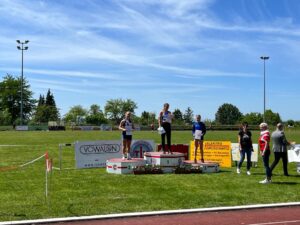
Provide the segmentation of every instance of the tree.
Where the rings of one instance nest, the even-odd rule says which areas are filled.
[[[42,95],[39,96],[38,105],[37,106],[45,105],[45,97]]]
[[[279,113],[277,113],[271,112],[273,111],[269,109],[265,111],[265,119],[266,123],[268,123],[270,125],[278,125],[276,124],[281,122],[281,119]]]
[[[40,123],[45,123],[51,121],[57,121],[59,117],[59,113],[57,108],[56,105],[53,94],[51,92],[49,88],[46,96],[46,100],[45,97],[42,95],[40,95],[34,116],[34,121]]]
[[[252,113],[245,114],[243,117],[242,122],[246,122],[250,125],[258,125],[263,122],[263,117],[261,113],[250,112]]]
[[[110,99],[112,100],[108,100],[105,106],[105,114],[109,119],[113,121],[117,124],[121,121],[124,116],[125,112],[129,111],[133,114],[134,114],[134,110],[137,108],[137,104],[133,101],[129,99],[125,100],[121,99]]]
[[[1,110],[0,113],[0,124],[3,125],[10,125],[12,120],[11,115],[8,111],[8,109],[4,109],[6,110]]]
[[[138,123],[139,123],[143,125],[149,125],[153,123],[154,124],[156,122],[155,113],[151,112],[143,111],[141,114],[140,121],[138,121],[138,117],[135,117],[135,121],[133,122]]]
[[[173,113],[174,117],[174,119],[178,121],[182,121],[183,120],[183,116],[182,112],[178,109],[176,108]]]
[[[183,118],[185,122],[186,123],[190,123],[188,124],[192,123],[193,119],[193,112],[191,108],[189,106],[186,110],[184,116],[183,114]]]
[[[242,114],[237,107],[233,105],[228,103],[225,103],[219,107],[217,113],[215,114],[215,118],[216,122],[217,122],[224,125],[231,125],[235,124],[241,119],[242,115]]]
[[[149,117],[149,118],[153,124],[157,119],[156,118],[156,114],[154,112],[150,112]]]
[[[49,88],[46,95],[45,103],[46,105],[51,106],[55,106],[56,105],[55,102],[54,97]]]
[[[100,125],[104,123],[107,123],[107,121],[102,110],[101,110],[99,105],[95,104],[94,104],[90,106],[90,110],[88,111],[88,115],[86,117],[86,122],[89,124],[96,125]]]
[[[7,74],[0,83],[0,110],[5,111],[10,115],[10,119],[9,124],[13,124],[20,119],[21,105],[21,77],[15,77],[11,75]],[[30,86],[25,78],[23,80],[23,113],[22,117],[25,121],[30,118],[35,107],[36,100],[32,98],[33,93],[30,89]]]
[[[145,111],[143,111],[141,115],[141,124],[144,125],[149,125],[150,113]]]
[[[294,126],[295,125],[295,121],[290,119],[286,121],[286,124],[289,126]]]
[[[54,121],[58,120],[59,114],[58,109],[57,109],[53,94],[51,92],[49,88],[46,96],[45,103],[45,104],[48,108],[48,121]]]
[[[65,114],[64,119],[67,122],[75,122],[76,124],[81,123],[81,118],[85,118],[87,115],[87,110],[85,109],[80,105],[76,105],[76,106],[71,107],[69,111]]]

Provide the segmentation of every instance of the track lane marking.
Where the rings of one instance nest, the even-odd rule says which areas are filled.
[[[272,222],[262,223],[248,224],[249,225],[267,225],[280,224],[295,223],[300,222],[300,220],[294,220],[292,221],[284,221]]]

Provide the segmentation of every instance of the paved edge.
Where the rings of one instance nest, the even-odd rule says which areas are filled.
[[[292,202],[288,203],[281,203],[267,204],[245,205],[241,206],[221,207],[204,208],[188,209],[175,210],[155,211],[146,212],[126,213],[117,214],[97,215],[90,216],[72,217],[58,218],[42,219],[32,220],[12,221],[0,222],[0,225],[7,225],[30,224],[35,224],[52,223],[63,222],[82,221],[93,220],[110,219],[121,218],[138,217],[151,216],[164,215],[179,214],[194,213],[203,212],[226,211],[239,210],[248,209],[271,208],[277,207],[300,206],[300,202]]]

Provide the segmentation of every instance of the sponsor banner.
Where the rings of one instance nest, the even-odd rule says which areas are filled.
[[[75,152],[76,168],[85,168],[102,167],[106,167],[106,161],[113,158],[121,158],[122,156],[122,146],[121,141],[91,141],[87,142],[76,142],[75,145]]]
[[[135,129],[133,130],[137,131],[140,131],[141,129],[140,125],[135,125],[137,124],[134,125]]]
[[[79,128],[83,131],[92,131],[93,130],[93,126],[79,126]]]
[[[131,145],[130,154],[132,158],[143,158],[145,152],[153,152],[155,149],[155,144],[153,140],[133,140]]]
[[[231,148],[232,160],[235,161],[240,161],[240,154],[239,147],[239,143],[231,143]],[[254,151],[251,154],[251,162],[258,162],[258,144],[252,144],[253,148]],[[245,160],[247,159],[246,157],[248,156],[245,156]]]
[[[16,126],[15,130],[16,129],[18,131],[28,131],[28,126],[24,125],[22,126]]]
[[[230,168],[232,163],[231,162],[231,142],[229,141],[204,141],[203,145],[204,155],[204,160],[206,161],[218,163],[221,167],[225,167]],[[190,141],[190,160],[194,160],[194,141]],[[198,147],[197,152],[197,160],[200,160],[200,147]]]
[[[112,126],[110,125],[105,124],[101,124],[100,127],[101,130],[104,131],[112,131]]]
[[[288,161],[291,162],[300,162],[300,145],[298,144],[299,145],[294,145],[294,147],[290,150],[288,150]],[[298,164],[298,168],[300,165],[300,164]]]

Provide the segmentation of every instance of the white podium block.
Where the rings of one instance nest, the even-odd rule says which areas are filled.
[[[132,174],[135,167],[144,166],[145,166],[145,160],[141,158],[133,158],[130,160],[124,159],[126,160],[124,160],[120,158],[115,158],[107,160],[106,165],[106,169],[108,173],[121,174]]]
[[[184,153],[174,152],[172,153],[174,154],[165,154],[162,152],[147,152],[144,154],[144,158],[146,162],[146,164],[150,164],[151,165],[160,167],[164,173],[170,173],[174,172],[175,169],[182,164],[185,158],[184,157]]]
[[[202,163],[200,160],[196,162],[195,164],[193,160],[186,160],[185,162],[184,160],[184,165],[192,167],[200,167],[203,174],[204,173],[215,173],[219,172],[219,165],[218,163],[210,162],[207,161],[207,162]]]

